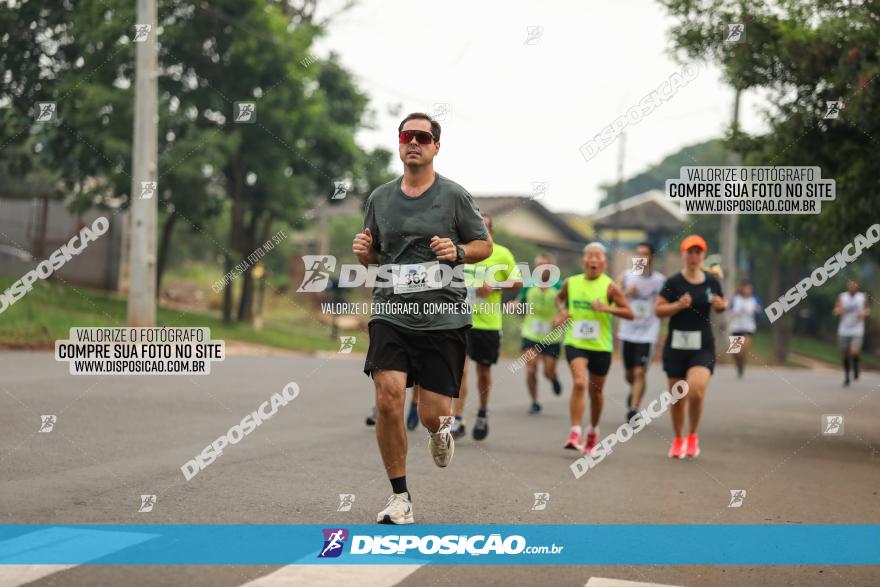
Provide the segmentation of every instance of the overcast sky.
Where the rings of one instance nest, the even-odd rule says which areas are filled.
[[[360,133],[359,142],[368,148],[380,144],[396,150],[396,128],[402,116],[411,111],[433,111],[436,103],[448,104],[435,170],[465,186],[473,195],[530,194],[533,181],[550,183],[543,203],[554,211],[593,212],[602,194],[599,184],[617,179],[618,140],[587,162],[578,148],[682,67],[669,54],[668,32],[671,22],[662,7],[653,0],[521,2],[448,1],[441,4],[398,0],[361,0],[358,6],[338,18],[316,48],[318,56],[335,50],[371,98],[379,129]],[[733,93],[714,69],[701,68],[697,77],[640,122],[627,127],[624,173],[629,177],[684,146],[721,136],[730,119]],[[745,130],[753,132],[764,128],[756,98],[746,95],[740,117]],[[543,27],[540,37],[526,45],[529,27]],[[395,158],[394,169],[399,172],[402,164]],[[400,115],[389,112],[399,105]]]

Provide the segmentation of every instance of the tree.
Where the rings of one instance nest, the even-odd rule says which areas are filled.
[[[823,178],[836,178],[837,201],[824,203],[821,215],[809,216],[774,215],[747,220],[748,230],[741,231],[756,249],[766,248],[768,254],[769,294],[773,300],[815,263],[819,263],[859,233],[864,233],[876,215],[876,198],[880,184],[868,154],[877,150],[875,135],[880,131],[878,88],[872,81],[880,72],[880,8],[873,2],[830,0],[794,0],[783,2],[759,2],[751,0],[661,0],[678,22],[671,31],[675,51],[689,58],[710,61],[720,66],[727,82],[737,89],[760,89],[768,95],[771,107],[765,112],[771,131],[755,137],[736,131],[726,138],[729,149],[740,154],[745,165],[819,165]],[[787,315],[774,325],[774,350],[778,359],[784,359],[795,318]],[[838,120],[825,118],[827,103],[842,97],[846,107]],[[745,36],[738,42],[730,42],[726,36],[728,24],[745,24]],[[872,248],[866,254],[880,259],[880,249]]]

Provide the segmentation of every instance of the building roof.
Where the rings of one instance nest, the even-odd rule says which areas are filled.
[[[585,243],[587,239],[570,225],[559,215],[551,211],[541,204],[539,200],[529,196],[511,196],[499,195],[497,196],[474,196],[474,200],[482,212],[486,213],[493,217],[502,215],[506,212],[519,208],[527,210],[539,216],[561,234],[565,239],[579,243]]]
[[[678,205],[668,200],[664,192],[659,190],[652,190],[624,199],[618,204],[610,204],[599,209],[593,216],[594,226],[598,229],[615,227],[624,228],[636,228],[650,231],[657,230],[676,230],[686,221],[686,215],[680,211]]]

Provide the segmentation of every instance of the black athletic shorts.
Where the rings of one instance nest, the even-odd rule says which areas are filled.
[[[576,358],[586,358],[588,362],[587,368],[589,373],[600,376],[605,376],[610,369],[612,354],[611,352],[584,350],[566,344],[565,349],[566,358],[569,363]]]
[[[636,367],[641,367],[648,368],[653,352],[654,345],[650,343],[642,343],[622,341],[622,351],[624,366],[626,370],[630,370]]]
[[[755,332],[745,331],[736,331],[731,333],[731,336],[753,336]]]
[[[560,343],[541,343],[533,341],[523,337],[522,342],[522,350],[525,351],[531,348],[537,347],[540,353],[554,358],[558,358],[560,354]]]
[[[668,345],[664,347],[662,360],[665,373],[670,378],[685,378],[689,368],[696,366],[708,367],[710,373],[714,373],[715,359],[714,348],[694,350],[686,350],[672,349]]]
[[[499,357],[500,345],[500,331],[488,330],[480,330],[471,328],[467,333],[467,353],[468,357],[477,363],[488,366],[497,363]]]
[[[470,326],[457,329],[437,330],[415,330],[395,325],[383,320],[372,320],[368,326],[370,342],[363,372],[370,377],[374,368],[407,372],[407,387],[417,384],[427,390],[454,398],[458,397],[464,365],[466,346],[466,333]]]

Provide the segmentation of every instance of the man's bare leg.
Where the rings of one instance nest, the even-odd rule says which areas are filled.
[[[376,421],[376,435],[381,456],[389,479],[405,477],[407,446],[407,439],[403,416],[406,393],[406,382],[407,374],[401,371],[383,370],[375,369],[372,374],[376,393],[377,416]]]

